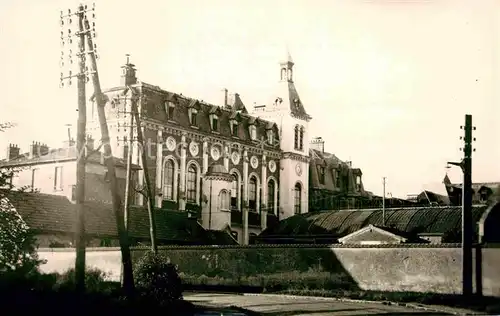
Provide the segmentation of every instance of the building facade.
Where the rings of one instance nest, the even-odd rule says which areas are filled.
[[[104,158],[101,153],[93,150],[94,142],[92,138],[88,137],[87,142],[87,150],[83,153],[79,154],[76,149],[75,142],[71,141],[64,142],[63,146],[59,148],[50,148],[45,144],[33,141],[28,152],[23,153],[17,145],[9,144],[7,150],[6,158],[0,161],[0,167],[3,171],[10,170],[15,171],[9,181],[14,188],[34,192],[67,197],[71,201],[75,201],[76,171],[78,159],[83,159],[86,155],[85,194],[86,200],[103,203],[111,203],[111,196],[108,183],[107,169],[104,165]],[[117,181],[122,200],[125,195],[126,164],[123,159],[115,158]],[[135,186],[137,174],[140,167],[136,165],[131,165],[131,184]],[[130,191],[131,198],[135,198],[135,191]]]
[[[214,105],[151,85],[137,80],[136,67],[128,62],[123,66],[120,86],[104,90],[106,104],[105,108],[114,156],[125,158],[129,149],[129,137],[133,134],[132,161],[142,167],[142,148],[146,155],[147,169],[156,207],[166,209],[185,211],[191,216],[196,216],[205,229],[228,230],[241,244],[247,244],[249,239],[280,220],[309,211],[315,197],[310,195],[311,173],[311,156],[309,126],[311,120],[294,84],[294,63],[289,54],[277,67],[277,86],[270,105],[255,106],[248,111],[238,93],[230,94],[225,88],[221,104]],[[89,130],[94,137],[99,136],[95,99],[91,98],[88,108]],[[130,118],[134,106],[138,111],[144,145],[137,145],[137,124]],[[362,188],[361,171],[347,167],[356,177],[357,185]],[[144,170],[138,170],[138,188],[144,187]],[[144,197],[138,194],[134,204],[145,205]],[[335,189],[337,193],[345,190],[343,186]]]

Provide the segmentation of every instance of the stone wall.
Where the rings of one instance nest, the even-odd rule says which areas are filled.
[[[461,293],[461,247],[455,244],[427,245],[385,245],[373,246],[333,245],[322,247],[306,245],[219,246],[197,247],[160,247],[161,251],[166,252],[184,273],[192,275],[209,275],[223,271],[244,275],[259,275],[294,271],[300,274],[320,265],[323,269],[332,273],[345,273],[351,278],[358,288],[365,290],[452,293]],[[473,278],[482,283],[483,295],[500,297],[500,272],[497,268],[500,262],[500,247],[484,247],[480,253],[482,261],[480,272],[481,278]],[[120,262],[120,252],[118,248],[88,248],[87,253],[87,266],[96,267],[110,274],[110,280],[119,280],[121,271]],[[74,265],[74,249],[39,249],[40,258],[47,259],[47,263],[41,267],[43,272],[63,272]],[[132,255],[135,259],[148,249],[135,248]]]

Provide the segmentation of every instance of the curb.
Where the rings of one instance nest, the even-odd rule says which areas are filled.
[[[467,310],[466,314],[451,309],[443,309],[430,307],[413,303],[406,303],[387,301],[376,301],[353,299],[345,298],[325,297],[311,296],[307,296],[284,294],[274,294],[252,293],[242,293],[242,295],[247,296],[263,296],[282,297],[294,299],[298,299],[303,298],[313,300],[333,301],[346,302],[366,304],[371,304],[392,305],[405,307],[433,312],[453,314],[454,315],[476,315],[479,314],[472,311]]]

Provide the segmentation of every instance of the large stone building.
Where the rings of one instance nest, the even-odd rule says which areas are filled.
[[[237,93],[231,94],[225,89],[221,104],[216,105],[165,90],[138,80],[135,66],[127,61],[123,68],[120,86],[104,90],[106,102],[106,114],[112,139],[113,152],[122,157],[128,152],[127,139],[129,133],[132,102],[136,103],[139,113],[144,139],[149,175],[153,188],[156,207],[167,209],[176,209],[198,215],[203,227],[214,230],[228,230],[242,243],[248,243],[249,239],[280,220],[309,211],[311,200],[310,190],[311,168],[316,175],[318,163],[315,158],[311,166],[311,155],[309,129],[310,118],[293,82],[294,63],[288,54],[277,69],[278,83],[270,105],[255,106],[248,110]],[[336,194],[348,190],[352,197],[364,195],[360,171],[340,162],[338,175],[334,173],[335,183],[329,188]],[[88,116],[90,121],[97,119],[95,101],[92,97]],[[133,163],[142,165],[140,152],[135,145],[132,149]],[[90,125],[90,133],[100,134],[98,124]],[[138,195],[135,203],[144,206],[144,196]],[[143,171],[139,170],[139,186],[143,185]],[[315,142],[313,152],[318,150]],[[332,173],[330,165],[327,172]]]
[[[132,125],[133,145],[130,149],[135,173],[134,189],[144,189],[144,172],[140,147],[145,151],[147,169],[156,208],[183,212],[187,218],[196,218],[205,230],[229,232],[239,243],[247,244],[251,238],[279,221],[295,215],[322,209],[360,207],[359,201],[369,200],[372,196],[363,189],[361,170],[352,168],[351,163],[342,161],[332,154],[324,152],[324,143],[320,137],[310,141],[309,128],[310,118],[294,84],[294,64],[289,53],[277,68],[277,87],[269,105],[262,105],[247,109],[237,93],[229,94],[225,88],[221,104],[216,105],[165,90],[138,80],[135,66],[127,62],[122,68],[121,82],[119,86],[104,90],[105,109],[113,153],[118,162],[118,176],[123,197],[125,170],[123,162],[129,152],[129,140]],[[30,154],[20,159],[13,159],[17,146],[9,145],[8,159],[0,163],[0,167],[29,166],[18,173],[16,185],[30,185],[42,193],[67,196],[71,201],[75,181],[77,156],[74,145],[55,161],[53,156],[61,151],[34,143]],[[103,196],[89,196],[88,199],[110,203],[105,170],[99,154],[95,153],[88,166],[94,170],[87,177],[87,193],[94,192]],[[87,131],[92,139],[101,139],[95,97],[91,96],[87,109]],[[144,141],[142,146],[138,146],[136,122],[131,121],[132,104],[137,105]],[[132,203],[139,207],[147,205],[143,194],[133,194]],[[61,163],[69,159],[72,165],[62,168]],[[41,148],[43,153],[38,155],[34,152]],[[61,179],[63,173],[69,179]]]

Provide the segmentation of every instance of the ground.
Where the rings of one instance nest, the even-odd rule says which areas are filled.
[[[447,312],[440,312],[394,305],[386,305],[379,303],[346,302],[328,299],[320,299],[304,297],[296,297],[272,295],[249,295],[227,294],[199,293],[184,293],[185,299],[199,305],[211,306],[215,307],[228,306],[236,306],[262,315],[275,316],[291,316],[310,315],[319,316],[348,315],[352,316],[375,315],[451,315],[456,313],[463,314],[467,311],[452,309],[443,309]],[[217,315],[246,315],[235,310],[234,312],[228,311]]]

